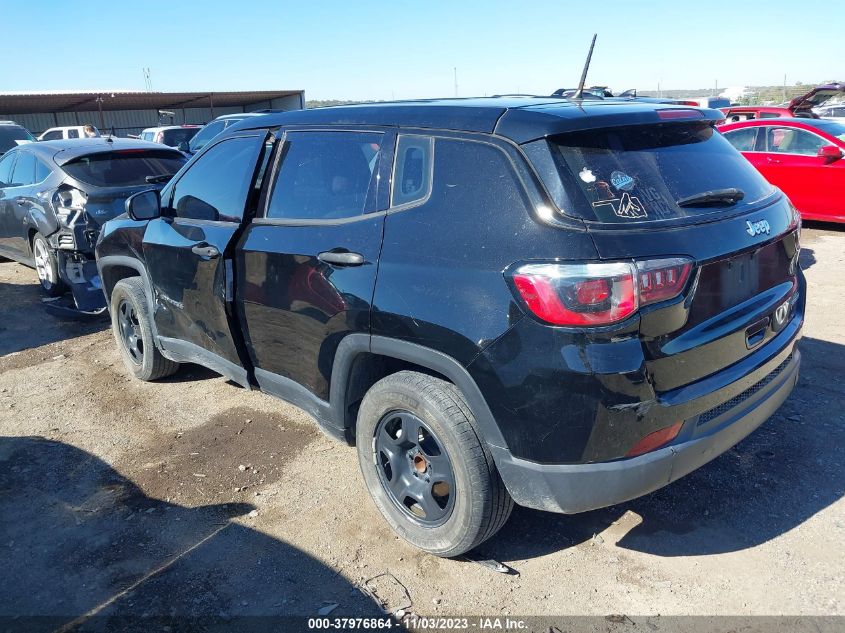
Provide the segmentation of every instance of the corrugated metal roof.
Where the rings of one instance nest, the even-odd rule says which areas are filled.
[[[98,111],[98,98],[102,98],[101,105],[103,111],[187,108],[198,107],[219,108],[243,106],[284,97],[304,94],[302,90],[269,90],[265,91],[195,92],[77,92],[73,93],[57,92],[31,93],[0,93],[0,114],[77,112],[82,111]]]

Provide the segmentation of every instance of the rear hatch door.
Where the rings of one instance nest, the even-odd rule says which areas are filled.
[[[657,392],[667,392],[709,376],[761,349],[784,329],[793,314],[798,288],[798,218],[787,199],[775,189],[707,122],[677,122],[658,125],[632,126],[568,133],[547,141],[567,193],[557,204],[583,220],[591,234],[600,257],[605,260],[638,261],[676,257],[689,258],[694,270],[679,297],[642,308],[640,330],[647,368]]]

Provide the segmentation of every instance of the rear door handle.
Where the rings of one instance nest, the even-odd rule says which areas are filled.
[[[327,251],[325,252],[319,253],[317,257],[321,262],[336,266],[361,266],[364,262],[364,258],[362,254],[351,252],[341,252]]]
[[[217,257],[220,255],[220,251],[214,246],[205,243],[201,243],[192,247],[191,252],[203,258],[208,259],[212,259]]]

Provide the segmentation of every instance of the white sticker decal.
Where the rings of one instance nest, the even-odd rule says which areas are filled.
[[[591,170],[585,167],[579,174],[579,176],[583,182],[588,183],[592,183],[596,181],[596,177]]]
[[[637,197],[629,195],[627,192],[622,195],[621,199],[617,199],[593,203],[593,207],[597,209],[604,206],[609,206],[617,217],[628,219],[641,219],[647,217],[647,213],[643,206]]]

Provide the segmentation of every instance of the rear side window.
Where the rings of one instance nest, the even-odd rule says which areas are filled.
[[[62,133],[59,129],[54,131],[48,132],[44,135],[42,140],[46,141],[62,139]]]
[[[754,151],[758,128],[753,127],[729,131],[724,133],[724,137],[739,151]]]
[[[35,182],[38,183],[43,181],[51,175],[52,171],[45,163],[40,160],[36,160]]]
[[[423,200],[429,195],[431,188],[432,156],[433,141],[432,137],[400,135],[398,139],[394,169],[393,186],[391,197],[391,206],[398,206]]]
[[[174,175],[186,161],[183,155],[172,150],[144,150],[132,149],[98,153],[81,157],[63,165],[63,170],[72,177],[88,184],[101,187],[121,187],[148,184],[147,177]]]
[[[197,133],[200,128],[183,128],[179,129],[164,130],[162,138],[162,142],[166,145],[173,147],[177,147],[181,142],[189,142]]]
[[[267,212],[267,218],[303,219],[308,220],[341,219],[360,215],[373,208],[376,192],[376,176],[383,135],[379,133],[337,132],[289,132],[285,137],[282,162],[274,185]]]
[[[15,165],[12,177],[13,184],[19,186],[33,184],[35,181],[35,176],[36,160],[35,156],[27,152],[20,151],[18,155],[18,159]]]
[[[728,206],[678,206],[677,201],[711,191],[737,188],[745,194],[739,205],[753,203],[771,194],[773,189],[756,170],[725,138],[706,123],[628,126],[627,127],[582,131],[553,137],[548,141],[560,183],[546,183],[563,212],[588,220],[617,224],[627,224],[700,215],[725,210]],[[544,180],[555,179],[554,175],[538,166]]]
[[[202,220],[239,222],[243,217],[249,186],[253,176],[259,152],[263,145],[264,138],[252,136],[227,139],[213,146],[194,163],[175,184],[172,200],[171,211],[178,217]]]

